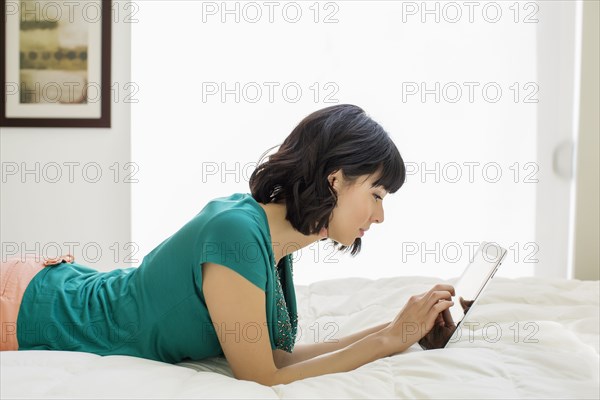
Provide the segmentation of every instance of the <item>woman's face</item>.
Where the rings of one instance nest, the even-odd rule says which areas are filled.
[[[332,239],[346,246],[351,246],[357,237],[361,237],[361,230],[368,230],[372,223],[382,223],[384,219],[384,213],[382,199],[388,194],[383,187],[372,187],[373,183],[377,180],[378,176],[374,174],[370,176],[366,175],[359,177],[355,183],[349,184],[344,181],[340,170],[334,174],[330,175],[329,180],[338,194],[338,200],[330,218],[327,236]]]

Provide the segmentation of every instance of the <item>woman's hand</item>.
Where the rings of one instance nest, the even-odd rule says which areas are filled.
[[[425,350],[436,349],[444,347],[456,329],[456,326],[453,320],[449,309],[447,309],[440,313],[436,319],[434,327],[419,341],[420,346]]]
[[[455,293],[453,286],[446,284],[437,284],[429,291],[419,295],[415,295],[411,296],[406,304],[395,318],[382,332],[387,339],[390,347],[389,351],[391,355],[401,352],[405,350],[429,333],[435,325],[439,315],[445,311],[454,304],[451,298]]]
[[[426,334],[419,342],[420,346],[425,350],[436,349],[444,347],[449,340],[456,329],[456,325],[452,317],[449,309],[447,309],[440,313],[436,319],[435,324],[431,331]],[[458,298],[465,315],[468,312],[474,301],[467,301],[462,296]]]

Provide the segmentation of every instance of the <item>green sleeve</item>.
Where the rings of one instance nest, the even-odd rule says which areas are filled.
[[[267,249],[264,237],[256,222],[252,217],[237,210],[226,210],[212,217],[204,226],[200,241],[201,263],[210,262],[222,265],[233,270],[251,282],[262,290],[266,292],[267,274],[267,266],[270,262],[270,254]]]

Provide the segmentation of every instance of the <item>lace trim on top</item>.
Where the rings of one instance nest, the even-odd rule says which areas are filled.
[[[275,300],[277,309],[277,336],[275,342],[276,348],[291,353],[296,339],[298,318],[296,313],[294,313],[290,316],[285,299],[281,283],[279,270],[276,266],[274,267],[277,280],[277,288],[275,296]],[[289,258],[290,269],[293,277],[293,264]]]

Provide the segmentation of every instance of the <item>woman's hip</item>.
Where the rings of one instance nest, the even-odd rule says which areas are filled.
[[[60,262],[74,262],[74,257],[68,254],[55,258],[37,258],[32,256],[23,258],[12,258],[0,263],[0,326],[1,330],[0,334],[0,351],[11,350],[18,350],[18,345],[16,327],[17,318],[24,294],[27,287],[36,274],[42,270],[47,266],[56,264]]]

